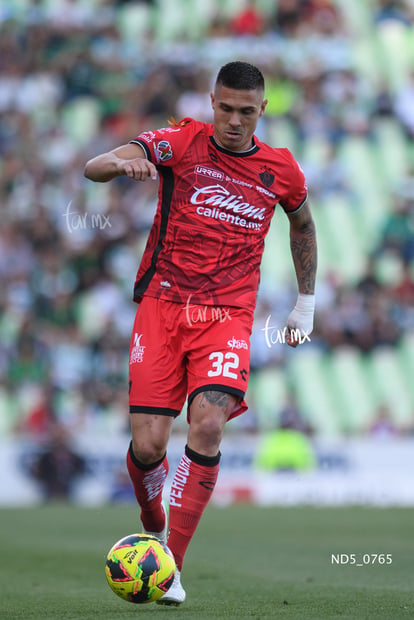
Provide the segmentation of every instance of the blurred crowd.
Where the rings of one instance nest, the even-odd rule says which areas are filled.
[[[142,184],[121,178],[107,184],[94,184],[83,178],[83,167],[88,158],[126,142],[143,130],[167,125],[169,117],[193,116],[201,120],[211,120],[209,94],[218,66],[237,57],[258,63],[265,73],[269,106],[258,128],[259,137],[279,145],[278,136],[288,137],[307,175],[312,203],[329,208],[330,196],[341,196],[352,209],[363,209],[371,195],[357,195],[340,158],[343,142],[353,136],[373,144],[375,123],[384,119],[400,130],[410,155],[414,139],[414,64],[400,83],[385,74],[368,79],[355,58],[355,47],[360,43],[339,2],[332,0],[287,0],[237,3],[240,9],[222,12],[219,3],[211,2],[206,20],[189,25],[190,17],[177,16],[171,36],[156,27],[166,3],[105,0],[82,2],[77,0],[12,2],[5,0],[0,11],[0,433],[45,433],[54,419],[72,429],[116,432],[127,428],[127,368],[129,339],[135,308],[131,300],[135,274],[151,223],[156,203],[156,185],[150,182]],[[387,207],[372,238],[369,255],[356,279],[343,280],[332,267],[318,282],[318,310],[312,345],[328,351],[347,344],[367,353],[380,345],[397,346],[403,334],[414,329],[414,161],[408,157],[399,182],[386,196]],[[414,2],[380,0],[369,3],[368,16],[372,32],[391,26],[406,37],[414,30]],[[296,295],[292,281],[292,290],[276,286],[271,294],[259,295],[257,322],[276,308],[287,316]],[[285,348],[275,347],[268,351],[264,339],[255,338],[252,360],[254,373],[266,364],[284,364]],[[385,255],[396,263],[394,281],[382,278],[379,267]],[[324,145],[324,166],[315,166],[308,145]],[[134,15],[139,35],[133,36]]]

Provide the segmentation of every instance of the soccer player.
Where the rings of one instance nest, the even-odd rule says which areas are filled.
[[[161,129],[143,132],[125,145],[91,159],[85,166],[85,176],[94,181],[105,182],[122,175],[137,181],[159,180],[158,207],[136,278],[133,299],[139,304],[132,333],[129,360],[130,415],[132,440],[127,454],[127,465],[139,506],[144,530],[165,540],[168,528],[162,498],[164,484],[168,473],[167,447],[174,418],[179,415],[187,398],[188,435],[184,453],[171,484],[169,503],[169,530],[167,542],[175,557],[177,570],[173,585],[159,602],[174,605],[184,602],[185,596],[180,577],[185,552],[214,489],[219,469],[221,439],[226,422],[247,409],[244,399],[249,377],[249,346],[265,237],[277,204],[285,211],[290,223],[290,245],[298,286],[297,302],[287,321],[287,343],[294,347],[313,330],[314,292],[317,257],[315,229],[308,202],[304,175],[288,149],[271,147],[257,139],[254,134],[259,118],[265,113],[264,79],[260,69],[248,63],[238,61],[225,64],[219,71],[211,98],[213,117],[212,125],[189,118]]]

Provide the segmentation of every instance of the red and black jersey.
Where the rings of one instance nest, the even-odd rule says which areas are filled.
[[[180,303],[192,302],[196,304],[238,307],[254,310],[260,275],[260,264],[264,248],[264,242],[276,205],[280,204],[286,212],[294,212],[305,203],[307,192],[303,172],[288,149],[271,147],[254,137],[252,148],[245,152],[234,152],[221,147],[213,137],[213,125],[189,119],[185,119],[175,126],[142,133],[132,141],[139,144],[144,150],[149,160],[156,165],[160,177],[158,207],[137,275],[134,290],[134,300],[139,301],[145,295]]]

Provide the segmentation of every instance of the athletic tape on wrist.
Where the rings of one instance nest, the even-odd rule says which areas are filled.
[[[299,293],[296,302],[295,309],[301,312],[307,313],[312,312],[313,314],[315,307],[315,295],[303,294]]]

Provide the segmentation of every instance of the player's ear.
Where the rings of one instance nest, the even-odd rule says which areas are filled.
[[[214,94],[213,92],[210,92],[210,95],[211,105],[214,110],[215,99]]]
[[[260,117],[263,116],[264,112],[268,102],[268,100],[266,99],[262,102],[259,115]]]

